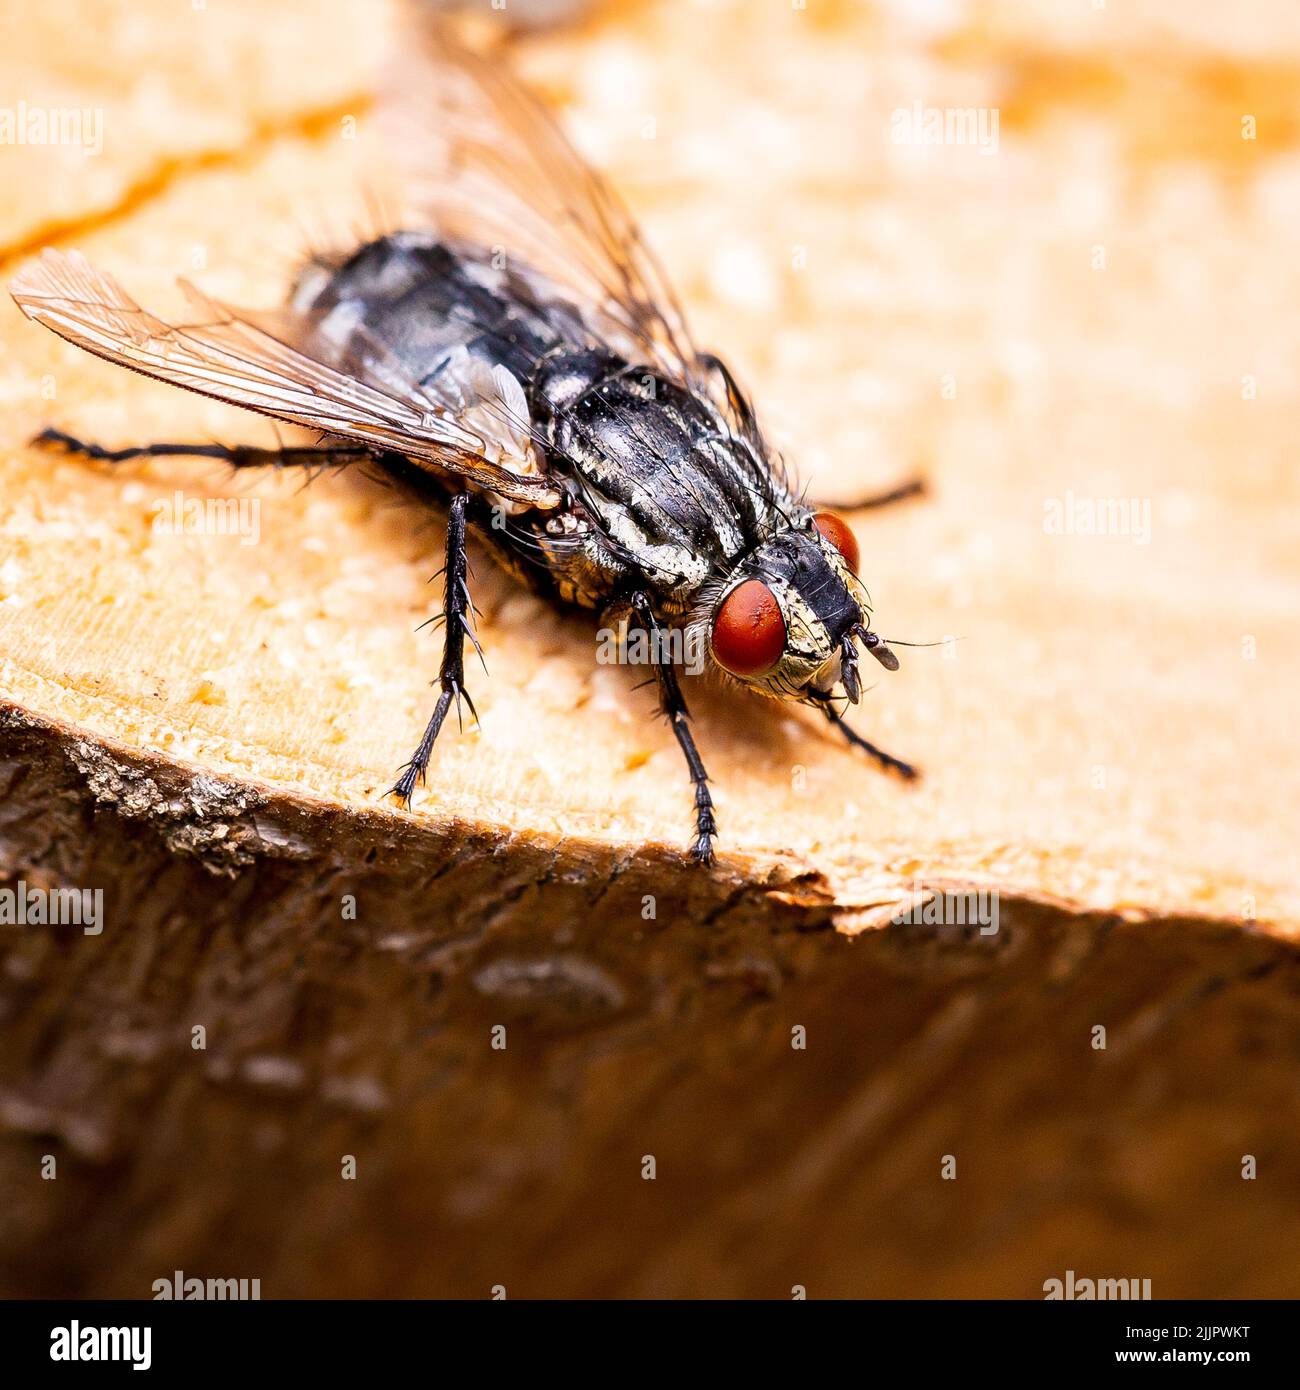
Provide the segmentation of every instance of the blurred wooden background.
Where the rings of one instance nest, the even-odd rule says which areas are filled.
[[[945,646],[908,653],[857,714],[864,731],[927,767],[918,791],[880,779],[798,717],[691,692],[720,805],[726,858],[711,878],[682,872],[688,801],[675,746],[625,672],[595,666],[589,622],[550,615],[479,564],[489,676],[473,686],[484,732],[445,741],[413,818],[378,800],[423,719],[438,646],[424,631],[441,538],[363,480],[241,480],[172,462],[119,472],[28,451],[23,441],[49,421],[113,444],[163,437],[269,440],[266,425],[81,357],[0,305],[0,674],[4,880],[104,887],[104,935],[0,926],[0,1122],[6,1291],[139,1294],[170,1271],[263,1279],[263,1294],[637,1294],[1037,1296],[1052,1276],[1151,1277],[1156,1295],[1295,1294],[1287,1218],[1296,1201],[1296,788],[1291,755],[1300,589],[1295,559],[1300,47],[1284,6],[713,3],[604,6],[582,27],[526,38],[515,54],[640,211],[706,342],[732,357],[785,450],[815,488],[838,494],[926,472],[930,499],[857,526],[882,631]],[[5,14],[2,111],[84,110],[82,146],[0,143],[0,254],[6,276],[44,243],[79,245],[151,303],[183,272],[233,302],[274,303],[303,246],[367,226],[369,95],[387,36],[379,7],[58,5]],[[879,925],[917,884],[974,884],[1002,894],[1000,933]],[[257,501],[257,543],[151,530],[154,507],[176,493]],[[917,143],[928,110],[984,112],[982,144]],[[1132,523],[1097,536],[1051,522],[1093,506]]]

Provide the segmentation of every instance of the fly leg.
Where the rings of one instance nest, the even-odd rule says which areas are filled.
[[[725,363],[713,353],[697,355],[696,366],[701,373],[716,378],[742,430],[748,434],[757,436],[758,428],[752,405]],[[923,494],[926,489],[924,478],[914,477],[885,491],[839,502],[808,499],[814,507],[847,512],[879,508]]]
[[[867,753],[883,768],[897,773],[906,780],[917,780],[921,774],[918,768],[889,754],[853,730],[839,711],[828,701],[817,701],[818,706],[826,717],[839,731],[849,743]]]
[[[711,353],[704,353],[697,356],[696,361],[697,368],[705,374],[715,376],[721,384],[723,392],[742,429],[748,434],[756,435],[758,431],[756,419],[752,405],[726,364],[721,358]]]
[[[696,839],[691,851],[693,860],[703,865],[711,865],[714,859],[713,840],[717,833],[713,804],[708,785],[708,777],[689,727],[689,713],[673,666],[670,661],[660,660],[666,644],[654,639],[661,629],[648,596],[638,591],[631,599],[631,607],[651,639],[655,670],[660,692],[662,713],[668,718],[686,760],[695,791],[696,823]]]
[[[34,445],[105,462],[116,463],[149,457],[201,457],[225,462],[236,468],[275,466],[279,467],[298,466],[309,468],[360,461],[371,456],[370,451],[360,446],[347,445],[266,449],[253,446],[227,446],[215,444],[158,443],[112,450],[100,445],[83,441],[58,429],[46,428],[31,441]]]
[[[464,687],[463,654],[466,635],[477,651],[478,645],[470,623],[466,515],[469,499],[468,493],[458,493],[450,500],[444,574],[444,647],[438,681],[440,692],[435,708],[418,746],[390,792],[398,797],[408,809],[416,783],[423,783],[433,747],[453,700],[459,713],[462,697],[477,721],[473,703]]]
[[[913,477],[883,492],[840,501],[816,500],[809,499],[811,506],[842,512],[849,512],[880,508],[926,493],[926,483],[922,477]]]

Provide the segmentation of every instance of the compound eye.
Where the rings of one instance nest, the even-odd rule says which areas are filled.
[[[712,646],[715,659],[727,670],[736,676],[752,676],[764,673],[776,665],[784,652],[786,643],[785,623],[778,603],[771,590],[759,580],[751,579],[743,582],[730,592],[720,606],[714,618],[712,632]]]
[[[841,555],[852,572],[857,573],[860,558],[859,549],[855,536],[845,521],[834,512],[822,511],[815,514],[813,522],[818,531]]]

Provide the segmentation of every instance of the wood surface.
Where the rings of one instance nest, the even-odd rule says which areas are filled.
[[[0,1262],[7,1292],[140,1295],[171,1270],[262,1278],[264,1294],[570,1295],[1033,1295],[1066,1271],[1152,1279],[1156,1295],[1295,1294],[1297,982],[1296,563],[1300,48],[1276,6],[939,7],[664,3],[605,8],[580,28],[523,39],[514,54],[628,196],[681,289],[701,339],[732,359],[782,448],[816,493],[842,497],[924,473],[925,499],[854,519],[881,631],[918,642],[854,714],[863,732],[926,769],[915,789],[878,775],[801,714],[687,684],[723,830],[715,872],[687,866],[690,795],[678,751],[633,672],[597,664],[591,620],[552,613],[478,558],[474,585],[489,673],[471,685],[483,727],[445,735],[411,815],[381,799],[427,718],[440,638],[418,625],[435,609],[441,526],[363,476],[245,478],[177,460],[118,468],[42,454],[24,442],[48,422],[115,446],[164,438],[273,443],[267,424],[80,355],[0,304],[0,863],[14,881],[104,887],[105,933],[0,927]],[[2,105],[102,110],[103,150],[0,145],[0,274],[46,244],[80,247],[152,307],[174,305],[177,272],[234,303],[273,305],[303,253],[374,226],[372,94],[388,35],[382,6],[47,6],[5,18]],[[915,105],[997,110],[997,149],[895,144],[890,119]],[[999,895],[1000,931],[886,924],[901,903],[970,885]],[[257,535],[163,534],[151,523],[177,496],[248,503]],[[1117,501],[1141,534],[1054,534],[1053,507]]]

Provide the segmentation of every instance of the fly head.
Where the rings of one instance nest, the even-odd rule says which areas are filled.
[[[859,558],[857,543],[847,524],[835,514],[804,509],[791,516],[791,523],[770,535],[738,562],[717,591],[708,616],[711,654],[722,669],[767,695],[786,700],[826,699],[839,688],[855,704],[860,695],[859,650],[868,652],[888,670],[898,669],[897,657],[870,627],[871,612],[868,594],[856,574]]]

